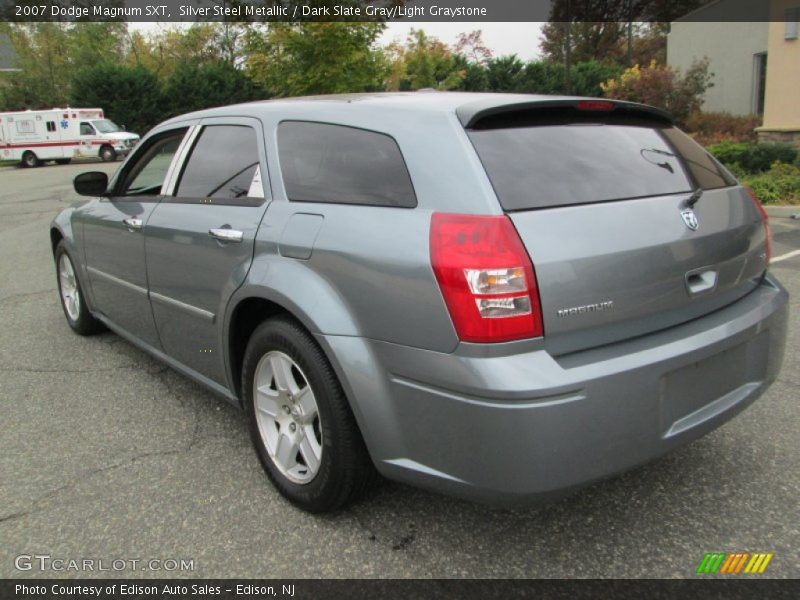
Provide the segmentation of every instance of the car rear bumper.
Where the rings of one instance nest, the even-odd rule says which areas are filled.
[[[506,353],[464,344],[451,355],[352,337],[318,336],[334,361],[377,468],[389,478],[477,500],[507,504],[534,502],[642,464],[713,430],[755,401],[777,376],[783,358],[788,312],[788,294],[771,275],[753,292],[732,305],[682,325],[628,341],[554,358],[542,348],[519,352],[520,344],[507,345]]]

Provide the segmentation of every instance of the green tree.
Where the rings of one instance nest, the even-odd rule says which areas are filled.
[[[566,93],[564,74],[564,65],[548,61],[531,61],[526,64],[523,73],[519,76],[518,85],[516,91],[538,94],[562,94]]]
[[[246,69],[251,78],[272,96],[280,97],[315,94],[374,91],[380,89],[387,69],[387,65],[383,53],[376,47],[377,39],[385,26],[379,23],[353,23],[327,22],[295,24],[272,23],[266,31],[261,28],[252,28],[245,37]]]
[[[187,29],[172,26],[147,34],[137,31],[129,31],[127,35],[127,52],[125,57],[126,63],[132,66],[140,65],[154,72],[162,79],[168,79],[179,66],[188,63],[215,63],[221,61],[240,67],[244,61],[244,40],[249,29],[258,26],[249,24],[222,22],[220,23],[196,23]]]
[[[632,64],[648,64],[653,60],[661,64],[665,64],[667,60],[667,37],[670,27],[668,23],[647,23],[645,24],[638,24],[635,29],[636,33],[633,40],[632,53]]]
[[[7,110],[48,108],[66,104],[69,90],[69,75],[71,68],[68,56],[68,33],[66,28],[57,23],[34,23],[25,25],[16,24],[12,25],[6,24],[3,29],[10,39],[17,55],[17,65],[20,71],[9,76],[0,96],[0,108]]]
[[[566,94],[564,71],[564,65],[543,60],[523,62],[513,55],[494,58],[488,61],[485,66],[468,62],[460,55],[457,61],[458,68],[467,72],[458,89],[469,91],[483,91],[540,94]],[[602,84],[610,79],[618,77],[623,70],[622,66],[596,61],[584,61],[573,66],[572,80],[573,94],[583,96],[603,96]]]
[[[590,96],[594,97],[603,96],[603,90],[602,86],[606,81],[620,76],[624,69],[621,65],[612,63],[589,60],[574,65],[571,76],[572,78],[572,94],[582,96]],[[566,90],[562,90],[558,93],[566,93]]]
[[[212,107],[249,101],[266,97],[265,93],[260,90],[244,72],[225,61],[218,61],[207,63],[180,63],[164,85],[164,107],[169,116]]]
[[[570,30],[570,38],[571,60],[574,63],[597,59],[604,60],[621,61],[625,56],[622,44],[625,37],[625,24],[618,22],[573,22],[569,24]],[[549,22],[543,26],[540,48],[545,58],[552,62],[564,63],[566,59],[567,39],[567,22]]]
[[[407,38],[405,44],[391,44],[388,49],[392,64],[387,86],[391,90],[415,90],[426,88],[445,90],[458,89],[467,73],[457,67],[464,64],[464,60],[457,59],[458,54],[435,37],[428,36],[423,30],[412,29]]]
[[[486,66],[473,62],[468,61],[466,57],[458,53],[454,58],[454,69],[464,74],[456,89],[463,91],[480,92],[490,91]]]
[[[17,55],[19,72],[12,73],[6,78],[6,84],[0,94],[0,109],[27,109],[48,108],[67,104],[71,78],[76,71],[95,64],[99,61],[119,62],[124,57],[126,40],[126,24],[117,22],[99,23],[82,22],[68,25],[60,23],[0,24],[0,30],[8,35]]]
[[[121,62],[125,58],[128,31],[127,33],[127,24],[119,22],[82,22],[71,27],[67,30],[67,38],[66,47],[68,59],[73,72],[100,62]]]
[[[102,63],[81,70],[73,77],[70,98],[72,106],[99,107],[104,109],[107,116],[129,130],[143,134],[164,118],[164,110],[160,82],[155,74],[142,66],[132,67],[107,63]]]
[[[491,59],[487,64],[487,77],[490,91],[505,91],[509,92],[516,91],[520,91],[522,75],[525,69],[525,63],[519,59],[516,55],[510,55]]]

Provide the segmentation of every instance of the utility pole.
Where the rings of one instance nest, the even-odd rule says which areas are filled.
[[[571,70],[572,55],[571,44],[571,30],[572,26],[571,11],[571,0],[567,0],[567,12],[566,33],[565,38],[566,42],[565,51],[565,78],[566,92],[568,95],[572,93]]]
[[[627,0],[627,61],[628,67],[633,67],[633,41],[632,8],[632,0]]]

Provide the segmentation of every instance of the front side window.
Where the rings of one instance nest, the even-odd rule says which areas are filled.
[[[158,138],[142,150],[126,176],[119,195],[126,196],[146,196],[159,195],[171,163],[186,132],[185,128]]]
[[[87,136],[94,135],[95,131],[91,124],[87,122],[80,122],[80,135]]]
[[[176,195],[180,199],[217,199],[219,203],[256,198],[259,205],[264,197],[259,166],[259,156],[256,132],[252,127],[236,125],[211,125],[203,128],[197,139],[181,176]]]
[[[280,124],[278,131],[278,149],[284,183],[289,200],[300,202],[315,202],[410,208],[417,206],[416,197],[406,165],[396,141],[388,135],[351,127],[309,122],[287,121]]]

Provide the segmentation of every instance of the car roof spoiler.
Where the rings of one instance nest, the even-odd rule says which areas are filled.
[[[501,100],[488,98],[462,105],[456,109],[456,115],[463,126],[467,129],[475,128],[482,121],[490,117],[512,116],[533,112],[548,111],[548,109],[573,109],[577,111],[595,112],[597,114],[612,114],[616,116],[624,116],[644,118],[650,118],[670,124],[674,124],[674,119],[668,112],[658,108],[638,103],[596,98],[571,98],[524,100],[517,101],[505,99]]]

